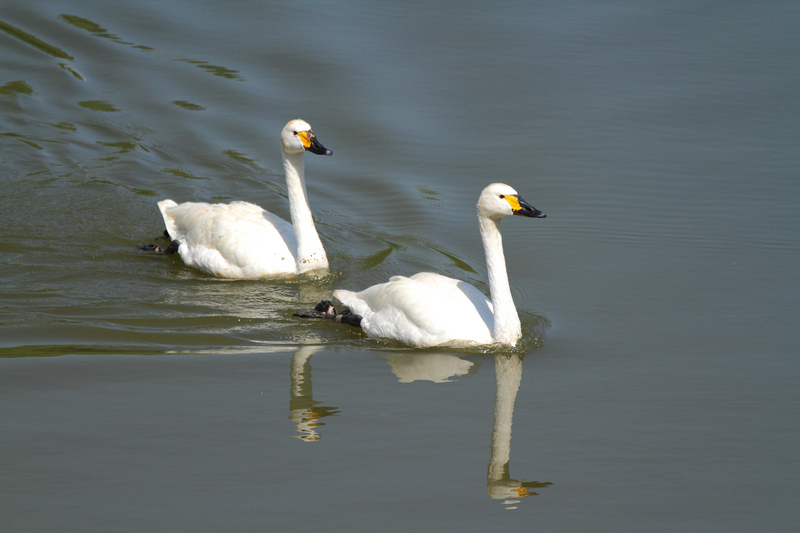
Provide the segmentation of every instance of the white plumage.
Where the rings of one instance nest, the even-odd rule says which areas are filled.
[[[361,316],[361,327],[369,336],[392,338],[414,346],[431,346],[462,343],[514,345],[521,336],[521,326],[509,286],[499,226],[501,217],[512,215],[542,218],[547,216],[523,200],[511,186],[496,183],[484,188],[477,205],[480,230],[486,256],[491,300],[469,283],[433,273],[420,273],[410,277],[395,276],[385,283],[373,286],[359,292],[340,290],[334,291],[334,296],[350,308],[353,313]]]
[[[434,346],[457,340],[482,344],[491,344],[494,321],[492,303],[478,289],[467,283],[432,272],[421,272],[410,277],[394,276],[388,282],[370,287],[357,293],[344,290],[335,291],[334,296],[349,307],[350,311],[362,317],[361,327],[371,337],[391,338],[415,346]]]
[[[190,202],[179,204],[171,200],[164,200],[158,203],[170,238],[180,242],[178,252],[186,265],[219,277],[246,279],[272,277],[328,270],[328,261],[315,227],[307,199],[304,175],[303,155],[306,150],[318,154],[331,155],[331,151],[324,148],[316,139],[309,125],[300,119],[288,122],[280,136],[292,224],[252,203],[239,201],[228,204],[214,204]]]

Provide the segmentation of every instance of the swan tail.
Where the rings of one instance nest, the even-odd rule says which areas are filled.
[[[168,209],[175,207],[179,204],[170,199],[166,199],[157,203],[166,227],[166,231],[169,236],[170,240],[172,240],[173,236],[177,236],[177,226],[176,228],[174,217],[168,214]]]
[[[174,224],[171,224],[172,219],[167,213],[168,208],[179,205],[175,202],[169,199],[158,202],[159,209],[167,227],[163,234],[163,238],[170,242],[166,247],[155,244],[150,244],[142,245],[137,247],[138,250],[163,254],[172,254],[177,252],[181,242],[170,237],[174,234]],[[173,228],[172,232],[169,230]]]

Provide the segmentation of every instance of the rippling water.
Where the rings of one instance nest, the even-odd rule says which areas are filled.
[[[791,2],[676,4],[615,2],[416,3],[135,2],[130,4],[9,0],[0,7],[0,421],[2,530],[234,530],[267,529],[484,531],[512,527],[558,530],[791,530],[797,522],[798,472],[800,268],[800,180],[800,74],[796,68],[800,9]],[[505,220],[502,225],[509,275],[527,338],[516,353],[410,349],[328,323],[303,323],[290,315],[341,288],[359,289],[396,275],[435,270],[488,289],[474,206],[483,185],[507,181],[549,218]],[[222,281],[188,269],[177,259],[137,251],[164,231],[155,202],[161,199],[215,201],[246,199],[289,218],[278,135],[285,122],[298,116],[310,122],[332,158],[305,157],[309,200],[332,267],[327,276],[283,281]]]

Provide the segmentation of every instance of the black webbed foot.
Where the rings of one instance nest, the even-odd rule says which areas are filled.
[[[362,316],[358,315],[348,311],[338,316],[337,315],[336,320],[342,323],[350,325],[356,327],[360,328],[361,326]]]
[[[331,319],[337,322],[344,323],[356,327],[360,327],[362,317],[354,314],[347,310],[342,313],[338,313],[330,301],[326,300],[322,300],[311,310],[299,312],[293,312],[292,315],[304,318]]]
[[[155,244],[150,244],[144,245],[137,247],[139,250],[144,251],[165,254],[172,254],[177,252],[180,245],[180,242],[174,239],[165,249],[160,246]]]
[[[323,300],[318,302],[314,309],[300,312],[293,312],[292,315],[304,318],[334,319],[336,318],[337,313],[331,302],[327,300]]]
[[[322,300],[315,305],[315,310],[321,313],[325,313],[325,314],[334,316],[337,314],[336,310],[331,301],[327,300]]]
[[[179,248],[181,243],[177,240],[172,240],[165,250],[163,250],[163,253],[168,254],[172,254],[177,252]]]

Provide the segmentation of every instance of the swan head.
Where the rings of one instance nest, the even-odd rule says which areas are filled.
[[[289,154],[301,154],[305,151],[320,155],[332,155],[332,151],[324,147],[317,139],[308,123],[300,119],[289,121],[283,129],[281,135],[281,144],[284,151]]]
[[[495,183],[486,187],[482,192],[477,205],[479,215],[494,219],[498,219],[506,216],[515,215],[537,218],[545,218],[546,214],[540,211],[527,202],[510,186],[500,183]]]

